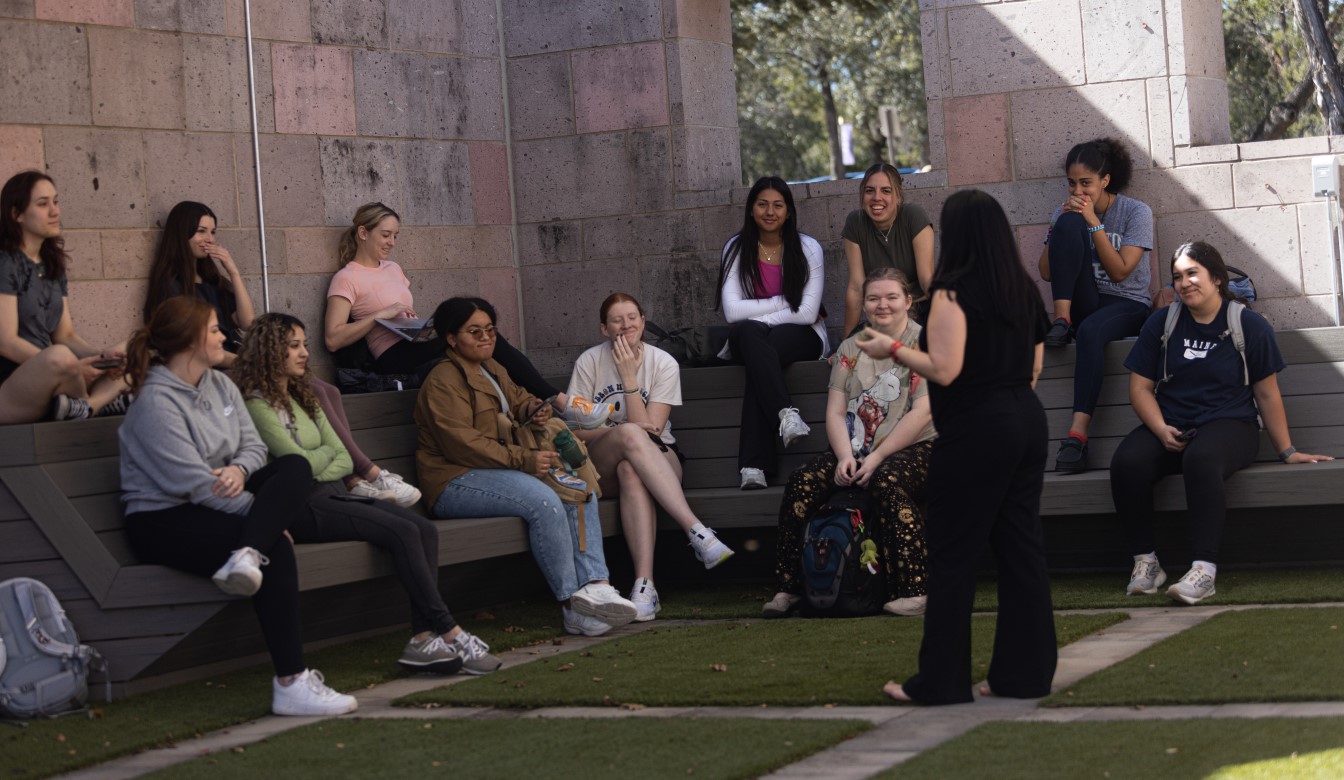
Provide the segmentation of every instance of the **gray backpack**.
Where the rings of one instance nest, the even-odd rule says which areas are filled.
[[[88,694],[88,675],[91,668],[106,670],[106,663],[97,651],[80,643],[73,627],[52,591],[40,581],[21,577],[0,582],[0,716],[13,718],[54,717],[84,709]],[[110,678],[107,683],[107,697],[110,701]]]

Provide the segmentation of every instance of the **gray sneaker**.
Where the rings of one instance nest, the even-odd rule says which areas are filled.
[[[1160,566],[1157,559],[1136,559],[1131,575],[1131,579],[1126,589],[1126,595],[1155,595],[1167,579],[1167,576]]]
[[[458,656],[462,661],[461,671],[466,674],[481,675],[496,671],[502,665],[502,661],[497,657],[489,653],[489,646],[477,637],[463,630],[448,645]]]
[[[802,419],[797,408],[789,407],[780,410],[778,414],[780,421],[779,433],[784,448],[788,447],[797,440],[804,437],[810,433],[810,428]]]
[[[445,642],[439,634],[435,634],[430,637],[418,642],[412,639],[405,648],[397,663],[409,671],[416,673],[426,673],[446,675],[454,674],[463,669],[464,661],[452,644]]]
[[[1172,599],[1188,605],[1194,605],[1206,598],[1215,595],[1215,576],[1202,568],[1197,567],[1191,569],[1175,584],[1167,590],[1167,595]]]

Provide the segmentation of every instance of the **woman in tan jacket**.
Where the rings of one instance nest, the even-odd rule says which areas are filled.
[[[414,416],[418,431],[417,471],[434,516],[446,519],[516,515],[527,522],[533,554],[557,600],[563,603],[564,627],[569,633],[596,636],[636,618],[636,607],[609,585],[595,493],[591,493],[583,507],[585,522],[579,523],[579,505],[563,502],[542,478],[565,478],[569,475],[557,452],[524,448],[505,433],[523,420],[543,425],[551,416],[551,407],[513,384],[505,370],[492,359],[496,337],[494,308],[481,299],[451,298],[439,305],[433,319],[445,345],[445,358],[432,369],[419,392]]]

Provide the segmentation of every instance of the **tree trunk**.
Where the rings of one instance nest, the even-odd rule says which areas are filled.
[[[1296,0],[1295,8],[1312,67],[1312,74],[1320,107],[1329,135],[1344,134],[1344,79],[1341,75],[1334,45],[1328,33],[1325,16],[1316,0]]]
[[[1274,105],[1253,134],[1249,141],[1276,140],[1283,138],[1288,129],[1299,117],[1315,93],[1315,82],[1313,76],[1309,74],[1303,78],[1286,99]]]
[[[824,122],[826,127],[830,152],[830,178],[839,179],[844,177],[845,170],[842,157],[838,114],[832,88],[829,65],[830,59],[829,52],[818,50],[815,65],[815,72],[821,87],[824,112]]]

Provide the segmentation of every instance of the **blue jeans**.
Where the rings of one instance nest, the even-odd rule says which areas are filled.
[[[534,476],[511,469],[478,469],[464,473],[447,484],[432,506],[434,516],[442,518],[467,518],[515,515],[522,517],[527,524],[532,552],[556,599],[562,602],[586,584],[609,578],[604,556],[602,533],[596,498],[591,496],[585,507],[585,552],[579,549],[578,506],[562,502],[555,492]]]

